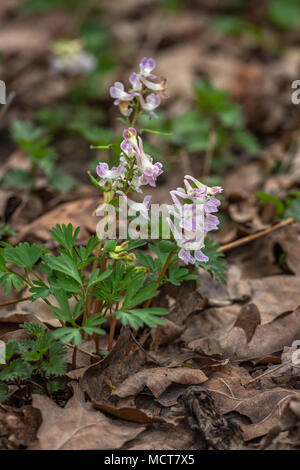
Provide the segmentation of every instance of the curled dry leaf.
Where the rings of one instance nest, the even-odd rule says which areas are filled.
[[[151,330],[152,342],[152,349],[156,350],[160,347],[158,346],[169,343],[173,341],[180,336],[183,331],[183,328],[177,325],[173,322],[167,319],[165,325],[158,326],[157,328]]]
[[[29,237],[43,241],[48,241],[52,238],[49,233],[50,229],[57,224],[67,224],[71,223],[75,226],[80,226],[81,230],[78,237],[79,240],[86,240],[88,237],[88,232],[95,233],[97,224],[99,220],[98,218],[91,215],[97,207],[99,203],[99,199],[95,198],[87,198],[65,203],[58,206],[37,219],[33,222],[23,227],[20,231],[18,236],[18,240],[22,240],[26,237]]]
[[[239,362],[264,357],[270,355],[275,352],[281,351],[285,345],[290,344],[300,336],[300,306],[295,312],[287,314],[283,314],[268,324],[258,325],[250,341],[248,342],[245,330],[237,326],[217,337],[201,338],[188,343],[188,347],[194,351],[203,352],[205,347],[206,354],[220,354],[221,351],[224,356]]]
[[[280,419],[275,426],[271,428],[261,444],[261,449],[267,448],[279,434],[286,431],[299,430],[300,412],[300,397],[296,398],[291,398],[286,405],[283,411]],[[296,435],[298,442],[299,431]]]
[[[130,329],[123,327],[112,351],[105,359],[100,362],[93,365],[86,369],[80,381],[80,385],[83,390],[89,397],[94,407],[119,418],[140,423],[146,423],[165,422],[167,420],[159,416],[160,409],[158,407],[154,410],[137,407],[133,400],[122,400],[112,396],[112,390],[111,386],[115,387],[124,381],[128,376],[132,375],[141,368],[137,355],[133,361],[131,356],[126,355],[131,343]]]
[[[68,402],[64,408],[60,407],[47,397],[40,395],[33,395],[33,406],[41,411],[43,421],[37,435],[38,442],[29,448],[32,450],[98,450],[119,449],[127,442],[133,439],[141,433],[146,427],[131,423],[127,423],[109,418],[99,411],[94,410],[90,403],[85,403],[84,396],[77,383],[73,383],[74,395]]]
[[[245,369],[241,367],[227,365],[222,372],[217,372],[205,383],[205,387],[211,392],[220,413],[225,414],[234,411],[249,418],[253,424],[241,424],[244,439],[247,441],[266,434],[278,421],[286,404],[291,397],[300,398],[300,391],[278,387],[264,390],[258,390],[254,384],[246,385],[252,378]]]
[[[187,367],[181,367],[179,368],[153,368],[140,371],[127,379],[111,394],[123,398],[137,395],[146,386],[149,388],[153,395],[157,398],[164,392],[171,383],[176,383],[188,385],[195,384],[200,384],[206,381],[207,379],[206,375],[201,370],[191,369]]]

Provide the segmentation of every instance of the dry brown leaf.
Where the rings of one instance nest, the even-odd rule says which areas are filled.
[[[220,354],[220,350],[225,357],[229,357],[233,360],[238,362],[259,358],[270,355],[275,352],[281,351],[285,346],[291,344],[295,339],[300,338],[300,306],[295,312],[288,314],[284,314],[278,317],[270,323],[262,325],[258,325],[250,342],[247,341],[247,337],[245,331],[241,328],[237,326],[233,327],[230,331],[224,332],[218,336],[191,341],[188,345],[191,350],[203,352],[203,344],[209,343],[210,348],[210,354]]]
[[[81,230],[78,237],[79,240],[87,240],[89,233],[95,233],[97,224],[99,222],[99,218],[92,216],[92,214],[99,204],[99,198],[89,198],[87,199],[82,199],[62,204],[37,219],[32,223],[25,225],[18,235],[18,240],[21,240],[25,237],[30,236],[43,241],[47,241],[50,240],[49,230],[57,224],[66,224],[71,223],[75,226],[80,226]]]
[[[246,416],[251,420],[253,424],[241,424],[243,435],[245,440],[250,440],[268,433],[269,431],[277,422],[287,401],[292,397],[300,397],[300,392],[297,390],[292,390],[278,387],[267,390],[257,390],[254,384],[246,386],[245,384],[252,378],[244,368],[229,365],[224,368],[224,371],[215,373],[204,385],[212,394],[219,410],[223,414],[234,411]]]
[[[173,341],[180,336],[183,331],[183,328],[177,325],[173,322],[167,319],[165,325],[158,326],[157,328],[151,330],[152,342],[152,349],[156,350],[160,347],[158,346],[169,343]]]
[[[127,442],[133,439],[141,433],[146,427],[131,423],[127,423],[106,417],[103,413],[92,408],[91,403],[84,403],[84,395],[77,383],[73,384],[74,391],[74,395],[68,402],[64,408],[59,407],[50,398],[40,395],[33,395],[33,406],[41,411],[43,421],[37,435],[38,442],[29,448],[32,450],[98,450],[119,449]]]
[[[183,367],[179,368],[154,368],[140,371],[126,380],[111,394],[123,398],[137,395],[146,385],[157,399],[164,392],[171,383],[177,383],[189,385],[194,384],[199,384],[205,382],[207,379],[206,375],[200,370],[195,369],[191,369],[187,367]]]

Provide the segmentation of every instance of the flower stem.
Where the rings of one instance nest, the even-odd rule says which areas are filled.
[[[115,314],[111,316],[110,323],[110,331],[109,336],[108,351],[110,352],[112,349],[114,336],[115,334],[116,325],[117,321],[116,316]]]
[[[77,352],[78,348],[76,345],[73,350],[72,359],[72,370],[75,370],[76,368],[76,364]]]

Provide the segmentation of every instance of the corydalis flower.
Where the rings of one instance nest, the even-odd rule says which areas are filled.
[[[161,97],[166,99],[166,79],[162,78],[155,81],[152,80],[157,78],[152,72],[156,64],[154,59],[145,57],[139,63],[140,69],[139,73],[134,72],[130,75],[129,80],[132,88],[127,92],[124,87],[123,83],[117,81],[110,89],[110,95],[115,99],[114,104],[119,106],[120,111],[123,116],[128,117],[134,108],[140,110],[140,107],[143,111],[147,112],[156,117],[154,110],[161,104]]]
[[[204,247],[204,239],[208,231],[217,229],[219,222],[218,218],[211,213],[217,212],[220,201],[214,196],[222,191],[222,187],[209,187],[201,183],[192,176],[187,175],[184,181],[185,185],[185,189],[179,188],[170,192],[174,205],[169,207],[169,214],[173,216],[174,222],[170,219],[167,219],[177,244],[181,248],[177,256],[187,264],[193,264],[197,261],[208,262],[208,257],[201,251]],[[188,204],[182,204],[179,198],[192,201]],[[190,180],[195,183],[196,187],[191,186]]]
[[[163,167],[160,162],[154,163],[152,157],[146,155],[144,151],[142,139],[138,137],[135,128],[130,128],[125,130],[123,134],[124,140],[121,145],[122,150],[124,151],[127,156],[133,155],[136,161],[136,165],[135,168],[137,171],[134,176],[135,176],[135,187],[134,189],[138,190],[140,186],[149,184],[150,186],[155,187],[156,183],[157,177],[163,173]]]
[[[100,162],[96,168],[97,175],[101,177],[101,179],[98,183],[102,186],[109,180],[111,181],[113,185],[117,186],[119,182],[123,180],[124,179],[125,169],[125,168],[127,164],[128,163],[123,161],[118,167],[114,167],[110,170],[106,162]]]
[[[141,216],[147,220],[149,220],[149,209],[150,211],[152,197],[150,195],[146,196],[145,197],[142,203],[136,202],[129,199],[125,193],[121,191],[117,191],[118,194],[122,195],[122,196],[128,205],[130,209],[141,214]]]
[[[134,93],[129,93],[124,90],[124,84],[120,82],[116,82],[115,81],[114,86],[110,87],[110,93],[111,97],[115,98],[114,105],[119,105],[121,101],[132,101],[130,100],[134,97]]]
[[[155,60],[152,58],[148,58],[144,57],[141,61],[139,65],[140,67],[140,74],[145,77],[150,77],[148,78],[154,79],[157,77],[151,73],[154,68],[155,68],[156,64]]]
[[[144,101],[144,99],[142,95],[140,95],[140,100],[142,109],[148,112],[150,112],[151,115],[156,116],[154,112],[153,111],[160,105],[161,101],[159,95],[157,95],[153,93],[152,93],[148,95]]]

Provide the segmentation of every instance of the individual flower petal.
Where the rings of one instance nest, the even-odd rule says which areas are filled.
[[[178,257],[186,263],[184,264],[194,264],[195,262],[195,258],[191,255],[190,251],[187,251],[183,249],[181,249],[178,254]]]
[[[143,83],[147,89],[158,92],[165,92],[166,90],[166,79],[164,78],[161,79],[160,82],[153,82],[142,76],[141,75],[140,79]]]
[[[141,78],[140,75],[134,72],[130,75],[129,80],[132,86],[132,92],[139,92],[142,88]]]
[[[208,262],[209,260],[209,258],[203,253],[199,250],[195,250],[194,253],[195,259],[200,262]]]

